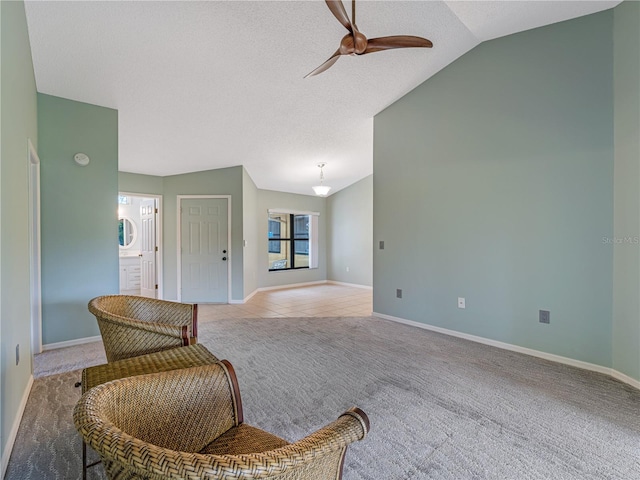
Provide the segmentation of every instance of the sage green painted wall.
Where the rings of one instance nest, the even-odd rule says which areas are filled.
[[[372,287],[373,283],[373,175],[365,178],[327,198],[328,230],[327,267],[329,280]]]
[[[317,197],[262,190],[258,190],[243,166],[164,177],[157,177],[119,172],[119,191],[163,195],[164,299],[177,300],[177,195],[232,195],[232,302],[240,302],[259,288],[326,280],[326,230],[325,199]],[[320,212],[320,265],[319,269],[282,272],[268,272],[267,251],[267,209],[280,207],[295,210]],[[243,246],[243,240],[247,240],[247,247]]]
[[[242,166],[163,177],[164,192],[163,203],[164,214],[163,223],[164,236],[163,240],[165,250],[164,259],[164,299],[173,300],[177,299],[177,195],[231,195],[232,216],[231,233],[231,247],[230,252],[232,281],[230,287],[232,300],[243,300],[243,292],[242,260],[243,252],[242,244],[243,232],[243,198],[242,194],[243,178],[243,168]]]
[[[96,319],[87,311],[87,303],[95,296],[118,293],[119,289],[117,225],[118,159],[118,114],[115,110],[38,93],[38,133],[41,168],[42,234],[42,289],[43,345],[99,335]],[[91,160],[88,166],[82,168],[74,162],[73,157],[76,152],[86,153]]]
[[[164,190],[163,177],[157,176],[130,173],[122,172],[118,172],[118,191],[132,193],[156,195],[162,195]]]
[[[633,378],[640,380],[640,249],[638,243],[640,236],[640,2],[625,2],[614,9],[614,142],[615,147],[614,190],[614,243],[608,246],[614,250],[613,355],[613,368]]]
[[[326,280],[327,250],[327,234],[328,222],[326,212],[326,198],[266,190],[258,190],[257,227],[258,236],[256,242],[258,246],[257,267],[259,288],[274,287]],[[319,212],[319,267],[315,269],[306,269],[269,272],[268,255],[268,209],[280,209]]]
[[[608,11],[486,42],[475,48],[374,118],[374,246],[385,240],[385,250],[374,248],[374,311],[385,314],[610,367],[612,359],[612,292],[613,250],[601,240],[613,235],[613,44],[613,11]],[[551,311],[551,325],[538,323],[539,309]],[[457,309],[457,297],[466,297],[466,309]],[[396,288],[403,289],[403,299],[396,299]]]
[[[23,2],[4,2],[0,3],[0,101],[2,105],[0,123],[0,207],[1,211],[0,232],[0,403],[0,449],[3,467],[8,460],[8,438],[14,424],[18,419],[20,403],[28,385],[31,374],[30,317],[29,215],[28,162],[28,138],[37,148],[37,106],[35,81]],[[15,365],[15,347],[20,344],[21,358],[19,365]]]
[[[258,289],[258,248],[261,243],[257,241],[258,220],[257,216],[258,206],[258,190],[255,184],[245,169],[243,167],[243,290],[243,296],[246,298]]]

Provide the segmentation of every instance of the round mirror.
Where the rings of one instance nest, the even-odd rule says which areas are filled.
[[[135,242],[137,233],[135,225],[131,219],[124,217],[120,217],[118,224],[118,236],[120,248],[129,248]]]

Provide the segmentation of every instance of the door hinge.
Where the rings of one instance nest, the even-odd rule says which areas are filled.
[[[158,208],[155,208],[155,214],[158,214]]]
[[[155,246],[155,251],[158,252],[158,246]]]
[[[155,287],[156,290],[158,290],[158,284],[156,284]]]

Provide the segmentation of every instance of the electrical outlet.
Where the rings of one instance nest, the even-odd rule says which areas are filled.
[[[350,270],[351,269],[347,266],[346,268],[346,272],[349,272]]]
[[[16,367],[19,363],[20,359],[20,353],[19,349],[20,345],[18,343],[16,346]]]
[[[550,311],[542,310],[540,310],[539,313],[539,322],[542,323],[546,324],[550,324]]]
[[[396,297],[401,299],[402,297],[402,289],[396,289]]]
[[[382,250],[385,248],[384,243],[384,241],[379,241],[379,249]]]
[[[458,308],[463,309],[467,308],[466,307],[465,297],[458,297]]]

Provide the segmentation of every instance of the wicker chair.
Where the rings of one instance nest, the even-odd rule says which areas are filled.
[[[369,429],[368,417],[361,410],[353,408],[325,427],[292,444],[274,435],[243,423],[242,405],[236,377],[230,363],[224,360],[215,364],[121,379],[96,386],[83,395],[74,409],[74,425],[88,445],[99,453],[109,479],[222,479],[335,480],[341,478],[343,459],[348,444],[364,438]]]
[[[103,341],[107,359],[109,362],[197,343],[197,305],[180,303],[137,296],[121,295],[107,295],[94,298],[88,304],[89,311],[96,316]]]

